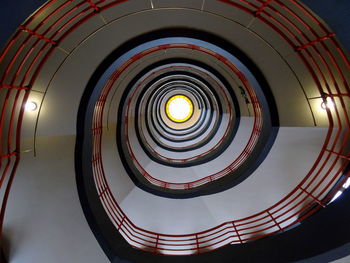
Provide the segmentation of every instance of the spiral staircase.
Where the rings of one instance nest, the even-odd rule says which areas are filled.
[[[3,262],[323,262],[350,262],[349,195],[347,189],[350,184],[350,87],[349,33],[344,26],[350,7],[346,1],[335,1],[331,6],[324,1],[264,0],[49,0],[38,7],[38,2],[23,1],[22,14],[29,17],[18,25],[16,15],[8,12],[8,27],[17,26],[0,53],[1,145],[1,183],[2,204],[0,216],[3,256]],[[1,12],[18,8],[9,4]]]

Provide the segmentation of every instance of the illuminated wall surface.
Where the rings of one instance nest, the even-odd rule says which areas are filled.
[[[350,63],[348,55],[350,30],[348,24],[350,5],[347,1],[245,0],[72,0],[52,0],[47,2],[33,1],[6,2],[1,5],[0,46],[0,88],[1,110],[0,127],[1,147],[0,172],[2,256],[4,262],[318,262],[349,262],[349,231],[350,142]]]

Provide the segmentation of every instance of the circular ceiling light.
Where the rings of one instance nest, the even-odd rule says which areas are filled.
[[[36,103],[32,101],[28,101],[25,106],[25,109],[28,111],[35,111],[37,109],[37,105]]]
[[[335,106],[333,100],[329,97],[327,97],[326,102],[322,102],[321,104],[321,108],[324,110],[328,109],[327,108],[331,110],[334,109]]]
[[[181,123],[186,121],[190,119],[193,113],[193,104],[191,100],[186,96],[182,95],[176,95],[174,96],[173,96],[167,101],[166,106],[166,114],[169,119],[175,122]]]

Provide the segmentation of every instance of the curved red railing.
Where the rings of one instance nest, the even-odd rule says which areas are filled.
[[[347,162],[337,167],[338,157],[331,161],[331,155],[326,153],[328,145],[334,150],[340,134],[339,128],[335,133],[335,139],[331,141],[334,132],[335,122],[342,128],[342,119],[347,123],[345,127],[349,128],[348,112],[344,106],[344,118],[341,118],[337,107],[334,112],[327,110],[330,124],[324,147],[312,169],[298,186],[283,199],[271,207],[261,212],[246,218],[224,223],[214,228],[198,233],[183,235],[168,235],[151,232],[137,227],[130,221],[120,208],[109,190],[107,182],[103,172],[102,160],[100,155],[100,142],[101,136],[93,137],[97,140],[94,149],[96,156],[100,156],[96,161],[95,179],[104,205],[121,234],[134,246],[155,253],[174,254],[172,255],[198,253],[216,249],[226,244],[241,243],[275,233],[291,227],[327,204],[330,199],[342,185],[348,176],[344,177],[334,189],[334,185],[341,176]],[[308,39],[301,29],[297,30],[308,42],[304,43],[283,24],[279,22],[270,15],[269,18],[287,31],[285,33],[265,17],[260,18],[263,22],[269,25],[281,35],[293,48],[300,56],[314,78],[321,94],[320,98],[326,100],[323,90],[313,69],[308,63],[308,58],[326,83],[328,94],[332,94],[323,72],[311,53],[306,49],[310,47],[315,48],[315,44],[333,37],[332,33],[327,32],[326,37],[319,37],[315,40]],[[95,122],[102,128],[103,107],[98,107],[95,112],[96,116]],[[153,178],[149,175],[145,174],[148,179],[163,187],[177,187]],[[262,8],[258,8],[251,14],[258,17],[266,15],[265,10],[267,5]],[[292,10],[278,0],[277,3],[290,14],[295,14]],[[348,138],[348,129],[339,150],[342,151]],[[284,22],[288,22],[295,29],[299,28],[289,19],[284,18]],[[242,1],[250,7],[257,7],[252,3]],[[281,15],[275,6],[269,9]],[[323,58],[322,62],[331,73],[331,70]],[[186,189],[196,186],[193,184],[181,189]],[[105,100],[108,92],[101,96]],[[338,73],[343,74],[337,65]],[[301,23],[313,32],[305,23]],[[337,88],[335,77],[333,82]],[[310,16],[309,12],[303,8],[306,13]],[[326,170],[326,164],[331,166]],[[325,175],[320,173],[325,169]],[[294,38],[289,40],[288,35]],[[303,57],[305,52],[308,57]],[[127,63],[133,63],[132,59]],[[299,17],[298,21],[303,22]],[[339,97],[343,99],[344,95]],[[325,160],[321,160],[325,156]]]
[[[183,163],[195,160],[204,156],[218,148],[222,142],[229,132],[230,127],[232,124],[233,117],[232,110],[232,105],[229,101],[224,91],[226,101],[229,105],[229,121],[226,129],[224,134],[220,140],[209,150],[203,153],[193,156],[186,158],[181,159],[177,158],[170,158],[163,155],[158,152],[148,143],[146,138],[144,143],[153,154],[158,158],[162,160],[169,161],[177,163]],[[172,44],[168,47],[163,46],[161,50],[152,49],[153,52],[170,49],[176,48],[180,49],[199,50],[203,50],[198,46],[187,44]],[[138,88],[143,85],[146,80],[151,77],[155,74],[160,74],[156,71],[145,79],[138,85],[128,101],[127,111],[126,118],[127,122],[126,123],[126,128],[125,130],[127,133],[129,120],[128,114],[130,107],[131,102]],[[170,66],[162,69],[163,70],[172,69],[170,70],[176,69],[180,69],[187,68],[184,66]],[[129,141],[127,138],[127,144],[131,146]],[[202,74],[209,77],[209,75],[205,73]],[[140,128],[141,134],[144,129]],[[214,53],[217,59],[218,55]]]
[[[306,99],[310,101],[316,99],[326,102],[329,97],[335,104],[334,109],[327,108],[329,128],[322,150],[309,172],[295,189],[274,205],[258,213],[248,217],[227,222],[202,232],[183,235],[169,235],[152,232],[135,226],[121,209],[110,190],[104,174],[100,152],[102,128],[100,121],[103,114],[104,97],[98,101],[95,108],[93,133],[94,147],[93,169],[97,188],[100,194],[101,201],[111,219],[120,233],[133,247],[154,253],[178,255],[194,254],[216,249],[225,245],[242,243],[286,230],[311,215],[330,201],[350,175],[343,173],[345,166],[349,164],[350,154],[345,145],[349,141],[350,129],[349,114],[350,92],[348,80],[345,75],[350,69],[349,61],[334,36],[322,22],[307,9],[295,0],[282,1],[278,0],[267,1],[255,0],[212,0],[224,3],[252,16],[278,34],[294,50],[309,72],[319,92],[319,96]],[[127,1],[105,0],[95,1],[63,1],[52,0],[47,3],[20,26],[6,46],[0,56],[1,68],[6,70],[0,72],[0,96],[2,103],[0,124],[1,150],[0,160],[1,178],[0,185],[4,192],[0,216],[0,228],[3,223],[5,210],[11,186],[20,158],[21,127],[24,109],[29,93],[42,69],[52,53],[57,50],[65,51],[59,44],[83,23],[112,7]]]
[[[169,49],[185,49],[196,50],[213,56],[217,59],[224,62],[226,66],[232,70],[241,80],[248,93],[253,106],[254,114],[254,122],[252,132],[247,144],[239,156],[227,167],[218,172],[195,181],[182,183],[175,183],[163,181],[150,175],[137,160],[131,146],[128,135],[125,138],[127,146],[131,159],[138,170],[150,183],[164,188],[173,189],[180,189],[182,190],[197,187],[221,178],[233,172],[247,159],[257,143],[262,128],[263,122],[261,107],[256,95],[248,81],[240,71],[234,65],[219,54],[198,46],[187,44],[169,44],[152,48],[135,55],[131,58],[113,74],[101,94],[100,99],[102,103],[106,100],[111,89],[118,77],[130,66],[135,62],[147,55],[157,52]],[[168,160],[175,161],[177,160],[181,162],[197,159],[216,149],[221,143],[227,135],[229,131],[232,119],[231,113],[230,116],[230,121],[221,140],[217,143],[208,151],[184,160],[165,158]],[[125,115],[125,134],[128,134],[128,124],[129,120],[128,114]],[[136,88],[128,101],[126,112],[129,112],[130,105],[133,95],[137,92],[137,88]],[[101,127],[102,123],[102,119],[97,120],[97,126]],[[155,153],[159,157],[165,157]],[[101,109],[103,110],[104,103]]]

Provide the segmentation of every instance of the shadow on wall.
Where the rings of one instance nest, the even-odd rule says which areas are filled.
[[[10,246],[10,241],[7,237],[7,235],[3,234],[2,238],[0,241],[0,249],[1,247],[0,254],[0,263],[3,263],[8,262],[9,254],[10,254],[10,250],[11,244]],[[3,231],[7,231],[6,232],[11,234],[11,230],[10,227],[4,227]]]

